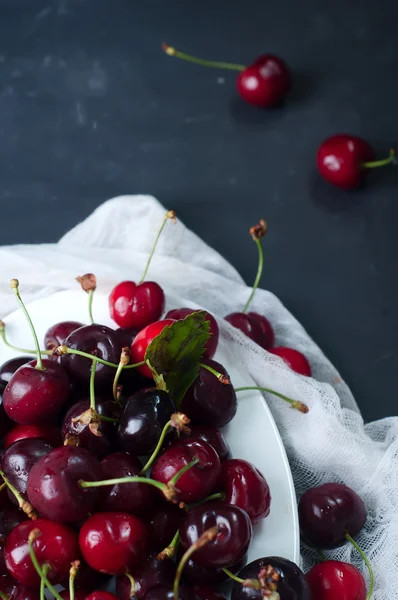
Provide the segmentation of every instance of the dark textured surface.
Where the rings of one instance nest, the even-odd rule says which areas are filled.
[[[54,241],[106,199],[122,193],[151,192],[167,206],[175,208],[184,222],[222,253],[251,281],[255,273],[255,251],[246,229],[264,215],[269,222],[263,286],[275,292],[306,327],[351,386],[367,420],[397,412],[398,282],[396,271],[398,206],[398,171],[390,168],[372,174],[365,189],[347,194],[322,183],[314,171],[314,157],[319,142],[326,136],[343,130],[365,136],[382,156],[398,139],[397,100],[398,43],[397,38],[398,3],[393,0],[336,0],[332,3],[321,0],[266,2],[262,0],[185,2],[158,0],[0,0],[0,198],[3,225],[1,243]],[[235,92],[235,73],[206,69],[167,57],[159,50],[162,40],[208,58],[247,63],[266,50],[282,55],[294,71],[294,88],[286,106],[266,112],[242,105]]]

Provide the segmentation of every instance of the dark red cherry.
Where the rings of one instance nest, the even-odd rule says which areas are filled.
[[[58,446],[62,443],[60,430],[52,424],[40,424],[38,425],[17,425],[8,432],[4,438],[3,444],[6,449],[14,443],[26,439],[38,438],[45,441],[54,447]]]
[[[119,364],[121,351],[121,344],[118,334],[110,328],[102,325],[94,324],[82,327],[71,333],[65,341],[65,345],[69,348],[82,351],[94,356],[115,364]],[[69,375],[75,380],[88,383],[90,378],[92,362],[90,359],[74,354],[64,354],[61,359],[61,363]],[[98,387],[111,384],[115,375],[115,368],[97,362],[96,370],[95,383]]]
[[[317,600],[334,600],[337,598],[340,600],[365,600],[367,592],[364,578],[360,571],[354,566],[344,562],[328,560],[314,566],[306,575],[306,580],[313,598]]]
[[[245,313],[239,312],[229,314],[225,318],[225,320],[238,329],[260,346],[266,350],[268,350],[273,347],[275,339],[274,331],[269,321],[263,316],[254,312]]]
[[[119,600],[117,596],[115,594],[105,591],[100,591],[95,591],[90,594],[86,597],[86,600]]]
[[[163,312],[165,303],[165,297],[162,288],[155,282],[148,281],[138,284],[131,281],[124,281],[115,286],[109,297],[109,302],[110,316],[120,327],[140,330],[158,320],[161,316]]]
[[[299,374],[306,376],[311,377],[312,374],[310,365],[306,357],[300,352],[294,349],[280,346],[281,347],[275,347],[270,349],[269,352],[275,355],[280,357],[291,369]]]
[[[49,581],[54,584],[61,582],[70,569],[70,563],[75,560],[78,555],[78,547],[75,533],[64,525],[43,519],[38,519],[34,521],[30,520],[22,522],[11,531],[6,540],[5,551],[5,557],[7,568],[11,575],[22,584],[28,587],[38,587],[40,579],[34,567],[29,554],[28,536],[32,530],[37,529],[42,533],[34,542],[33,547],[39,564],[48,564],[51,568],[48,574]]]
[[[199,462],[193,466],[179,478],[176,486],[178,490],[178,497],[180,501],[188,503],[196,502],[208,496],[214,489],[219,478],[221,469],[219,457],[213,447],[206,442],[197,438],[187,439],[183,438],[176,442],[164,451],[157,459],[153,465],[151,474],[151,478],[166,484],[184,467],[197,458]]]
[[[38,589],[30,589],[23,586],[8,575],[3,575],[5,576],[0,577],[0,591],[7,595],[8,600],[40,600],[40,595]]]
[[[90,404],[89,400],[81,400],[72,406],[67,413],[62,424],[62,437],[65,442],[74,445],[78,445],[89,450],[92,454],[101,459],[109,453],[111,449],[111,440],[113,424],[105,421],[100,421],[97,432],[101,435],[98,435],[91,430],[92,425],[85,420],[83,421],[76,420],[89,410]],[[108,414],[104,416],[112,416]]]
[[[98,461],[87,449],[71,446],[64,446],[53,450],[36,463],[29,474],[27,491],[29,500],[36,510],[47,518],[62,522],[78,522],[84,519],[93,508],[100,493],[99,488],[82,488],[79,484],[79,480],[90,481],[97,481],[102,479],[102,470]]]
[[[127,570],[131,570],[138,566],[144,559],[147,548],[147,529],[143,522],[136,517],[125,513],[111,512],[101,513],[97,512],[86,520],[80,529],[79,538],[79,545],[84,558],[91,567],[99,572],[115,575],[123,574]]]
[[[224,437],[222,433],[217,429],[213,427],[199,426],[189,427],[190,432],[187,438],[198,438],[203,440],[210,444],[216,451],[219,457],[221,462],[222,462],[232,457],[231,450]]]
[[[7,384],[5,381],[0,380],[0,439],[16,424],[8,417],[4,409],[3,402],[3,394]]]
[[[238,576],[243,579],[257,579],[261,570],[269,565],[274,568],[279,575],[279,580],[277,586],[277,590],[281,600],[311,600],[311,596],[304,574],[296,564],[287,559],[278,557],[264,557],[256,560],[250,563],[239,572]],[[231,596],[231,600],[263,600],[263,595],[261,590],[257,590],[244,586],[240,583],[234,582]],[[315,595],[312,600],[319,600]]]
[[[194,562],[192,559],[189,559],[184,567],[182,578],[185,583],[190,586],[202,585],[209,586],[218,586],[226,583],[231,580],[228,575],[226,575],[222,568],[217,568],[203,567]],[[247,562],[247,556],[245,555],[237,564],[229,566],[229,570],[234,574],[237,574]],[[181,559],[183,552],[180,548],[178,554],[178,558]]]
[[[246,555],[252,536],[252,525],[246,512],[236,506],[212,502],[190,509],[187,513],[180,526],[180,538],[183,549],[186,550],[199,539],[205,531],[216,526],[220,527],[218,535],[211,541],[192,555],[192,560],[201,566],[215,568],[228,567],[237,563]]]
[[[236,413],[237,409],[237,401],[236,394],[232,385],[226,385],[222,383],[211,373],[206,369],[201,367],[198,376],[193,383],[188,389],[181,403],[181,411],[191,419],[193,425],[202,425],[219,428],[224,426],[232,420]],[[220,373],[228,376],[226,369],[219,363],[213,360],[203,358],[202,363],[207,364]]]
[[[101,574],[93,569],[79,556],[79,561],[80,563],[78,571],[74,581],[75,590],[85,590],[86,595],[95,589],[102,588],[109,583],[110,577],[104,574]],[[62,587],[69,588],[69,574],[61,583]]]
[[[49,328],[45,334],[44,341],[46,351],[47,350],[53,350],[59,346],[64,344],[69,335],[78,329],[84,326],[84,324],[79,322],[73,321],[64,321],[53,325]]]
[[[142,456],[151,454],[155,448],[158,442],[163,429],[166,424],[170,419],[171,415],[176,412],[176,407],[167,392],[153,388],[138,391],[131,396],[127,401],[121,415],[118,430],[118,440],[121,448],[125,451],[136,456]]]
[[[156,555],[149,555],[140,566],[130,571],[129,574],[134,580],[134,587],[133,591],[131,581],[127,576],[123,575],[118,576],[116,580],[116,591],[117,595],[120,600],[130,600],[133,596],[140,600],[144,598],[148,591],[152,588],[158,585],[164,585],[171,586],[173,582],[175,574],[175,565],[170,559],[159,560]]]
[[[340,134],[329,137],[323,141],[318,150],[316,160],[318,171],[325,180],[338,187],[345,189],[352,189],[359,186],[365,179],[369,172],[364,163],[370,162],[374,161],[375,157],[372,147],[363,139],[356,136],[345,134]]]
[[[162,585],[158,585],[150,589],[145,596],[145,600],[176,600],[173,592],[173,586]],[[194,591],[190,588],[180,585],[178,595],[178,600],[196,600],[195,598]]]
[[[280,57],[270,54],[265,54],[258,57],[254,63],[243,70],[239,75],[237,81],[237,87],[239,95],[248,103],[260,107],[272,107],[279,103],[285,98],[291,87],[291,74],[287,65]]]
[[[4,507],[0,512],[0,575],[3,575],[7,574],[7,570],[5,562],[4,551],[5,542],[6,538],[15,526],[29,518],[20,510],[10,505]]]
[[[151,509],[157,498],[155,490],[152,486],[142,483],[124,483],[105,487],[101,490],[99,502],[98,506],[98,510],[103,511],[128,512],[140,517],[146,516]],[[127,453],[119,452],[107,456],[102,460],[101,465],[103,475],[103,479],[108,479],[121,478],[133,476],[139,476],[142,468],[141,462],[136,458]]]
[[[9,481],[26,500],[26,496],[28,477],[35,463],[41,458],[48,454],[53,448],[50,444],[42,439],[29,438],[17,441],[8,448],[4,453],[2,457],[2,469]],[[8,491],[9,497],[12,502],[18,506],[18,502],[12,492]]]
[[[43,370],[35,368],[37,364],[36,360],[20,367],[11,378],[3,394],[3,405],[8,416],[17,423],[27,425],[44,423],[52,420],[60,410],[67,399],[69,394],[69,383],[66,373],[58,363],[47,359],[43,359]]]
[[[20,356],[22,357],[18,357],[10,359],[1,365],[0,370],[0,379],[3,381],[8,383],[13,375],[21,366],[26,364],[32,361],[32,357],[24,356]]]
[[[161,333],[166,326],[172,325],[175,321],[172,319],[166,319],[150,324],[139,332],[133,341],[130,348],[131,357],[130,362],[133,363],[138,363],[144,361],[147,348],[153,340],[156,337]],[[137,368],[140,373],[148,378],[152,379],[152,373],[147,365],[144,365]]]
[[[250,463],[241,459],[230,459],[223,463],[221,469],[220,485],[225,495],[225,503],[238,506],[247,512],[253,524],[254,524],[267,517],[270,511],[271,497],[269,487],[263,475]]]
[[[367,515],[365,506],[361,498],[348,486],[338,483],[327,483],[317,487],[311,488],[304,493],[300,500],[298,507],[300,527],[303,538],[312,545],[322,549],[333,548],[345,542],[346,533],[353,537],[359,533],[366,521]]]
[[[129,327],[125,328],[123,327],[119,327],[116,331],[119,337],[120,341],[122,347],[130,347],[137,334],[139,333],[139,329]],[[134,370],[130,371],[134,372]]]
[[[181,520],[184,515],[184,511],[174,504],[169,502],[162,504],[157,504],[158,509],[147,522],[149,539],[149,547],[151,551],[160,552],[170,544],[176,532],[179,528]]]
[[[226,596],[210,587],[206,587],[202,585],[193,587],[193,592],[195,596],[195,600],[226,600]]]
[[[213,316],[209,313],[205,311],[206,319],[209,323],[209,332],[211,336],[205,345],[206,349],[204,356],[211,359],[215,354],[218,345],[219,335],[219,328],[217,322]],[[179,308],[168,311],[164,319],[169,319],[179,320],[183,319],[193,313],[198,311],[199,309]]]

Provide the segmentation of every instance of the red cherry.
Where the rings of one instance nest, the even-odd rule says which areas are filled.
[[[226,316],[225,319],[227,321],[236,328],[241,330],[244,334],[266,350],[269,350],[273,346],[275,339],[274,331],[270,323],[266,317],[254,312],[245,313],[239,312],[235,312]]]
[[[50,327],[45,334],[44,341],[45,346],[46,350],[53,350],[59,346],[64,344],[67,337],[76,330],[85,325],[79,322],[73,321],[64,321],[56,324]]]
[[[38,590],[33,590],[25,587],[20,584],[13,579],[9,575],[5,575],[0,578],[0,591],[6,594],[8,600],[40,600],[40,595]]]
[[[208,358],[212,358],[216,351],[218,343],[219,337],[219,328],[217,322],[213,316],[209,313],[205,311],[206,319],[209,323],[209,333],[212,335],[206,343],[206,351],[204,356]],[[176,320],[180,320],[197,311],[196,309],[183,308],[179,308],[168,311],[165,317],[166,319],[170,318]]]
[[[79,535],[79,545],[84,558],[92,568],[100,572],[115,575],[120,575],[140,564],[146,555],[148,534],[147,529],[143,522],[137,518],[126,513],[116,512],[112,513],[95,513],[82,525]]]
[[[46,441],[55,447],[61,445],[61,434],[59,429],[53,425],[49,424],[42,424],[38,425],[17,425],[7,433],[3,440],[4,448],[6,449],[15,442],[25,439],[37,438]]]
[[[161,316],[163,312],[165,303],[165,297],[162,288],[155,282],[148,281],[138,284],[131,281],[124,281],[115,286],[110,295],[109,302],[110,316],[120,327],[127,328],[132,328],[140,330],[158,320]]]
[[[109,592],[103,591],[95,591],[86,597],[86,600],[119,600],[119,598],[114,594]]]
[[[281,346],[272,348],[268,351],[273,354],[280,357],[291,369],[299,374],[306,376],[311,377],[312,373],[310,365],[308,361],[304,355],[300,352],[291,348]]]
[[[36,528],[42,533],[32,544],[39,564],[48,564],[51,568],[48,573],[48,579],[52,584],[60,583],[69,571],[71,562],[75,560],[78,555],[78,547],[75,533],[64,525],[44,519],[38,519],[34,521],[25,521],[16,526],[7,537],[5,547],[5,559],[7,568],[11,575],[24,586],[31,587],[39,587],[40,579],[32,563],[29,552],[28,538],[31,531]]]
[[[263,107],[271,107],[281,102],[290,90],[291,86],[291,74],[289,69],[285,62],[279,57],[271,54],[264,54],[257,58],[253,64],[245,68],[239,75],[237,81],[237,88],[240,95],[244,100],[250,104]]]
[[[130,350],[131,355],[130,362],[132,363],[136,363],[144,361],[147,348],[154,338],[158,336],[166,326],[170,325],[176,321],[173,319],[163,319],[165,320],[158,321],[149,325],[140,331],[132,342]],[[137,368],[140,373],[148,378],[152,378],[152,373],[147,365],[144,365]]]
[[[340,600],[366,600],[366,586],[364,578],[358,569],[353,565],[343,562],[329,560],[315,565],[306,575],[306,580],[313,598],[317,600],[334,600],[337,598]]]
[[[241,459],[231,459],[224,462],[221,467],[221,472],[220,483],[225,495],[225,502],[239,507],[246,511],[252,522],[254,524],[267,517],[270,511],[271,496],[269,487],[264,477],[253,465],[246,461]]]

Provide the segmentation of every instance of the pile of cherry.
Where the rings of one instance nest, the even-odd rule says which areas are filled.
[[[330,600],[335,598],[365,600],[366,582],[358,569],[346,563],[323,560],[305,575],[296,564],[282,557],[266,556],[246,564],[254,526],[272,511],[271,493],[265,478],[251,463],[232,456],[221,430],[236,414],[238,388],[234,388],[224,367],[213,359],[218,343],[218,324],[211,314],[184,308],[171,310],[162,321],[165,294],[157,282],[120,282],[109,295],[110,313],[119,330],[92,322],[92,304],[96,281],[92,274],[77,278],[88,295],[90,324],[65,321],[49,327],[44,340],[45,350],[41,350],[34,328],[19,292],[19,281],[11,280],[11,287],[31,328],[36,347],[34,360],[27,356],[9,360],[0,367],[0,436],[2,444],[0,502],[0,598],[12,600],[43,600],[45,592],[60,600],[165,599],[223,600],[223,585],[232,580],[232,599]],[[303,541],[322,551],[351,541],[369,566],[370,582],[367,598],[372,594],[373,580],[369,563],[354,540],[367,519],[364,504],[354,491],[342,484],[330,483],[306,491],[298,504]],[[198,318],[204,319],[198,347],[190,341],[191,354],[197,357],[196,372],[177,402],[168,386],[172,382],[171,345],[181,324],[192,331]],[[264,316],[245,312],[258,284],[259,275],[244,311],[228,316],[229,321],[268,349],[274,343],[273,328]],[[169,369],[156,371],[148,358],[155,346],[168,361]],[[261,238],[266,229],[263,221],[250,232],[259,249],[261,267]],[[185,347],[183,381],[192,365]],[[305,404],[282,397],[304,414]],[[2,321],[0,329],[2,341],[11,346]],[[107,590],[112,576],[116,576],[116,594]],[[289,363],[288,357],[282,348],[281,357]]]

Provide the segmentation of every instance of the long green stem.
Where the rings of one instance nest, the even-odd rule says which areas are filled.
[[[268,393],[278,397],[290,404],[291,407],[303,413],[307,413],[309,409],[303,402],[293,400],[286,396],[280,393],[268,388],[256,386],[245,386],[241,387],[235,388],[235,392],[238,392],[252,390],[256,390]]]
[[[171,426],[172,421],[168,421],[164,427],[156,447],[145,465],[140,472],[141,474],[145,474],[150,468],[158,455],[158,454],[161,449],[164,442],[166,436]]]
[[[127,483],[145,483],[153,486],[157,488],[163,492],[166,487],[166,485],[155,480],[144,477],[136,476],[129,476],[131,477],[118,478],[105,480],[95,481],[80,481],[79,483],[80,487],[85,488],[93,488],[98,487],[115,485]]]
[[[92,361],[90,376],[90,408],[94,411],[96,410],[95,391],[95,378],[97,362],[97,359],[94,357]]]
[[[156,237],[150,253],[147,262],[145,266],[144,271],[139,283],[143,282],[147,274],[149,267],[151,261],[157,245],[159,239],[168,220],[170,219],[175,222],[175,211],[168,211],[166,214],[159,230]]]
[[[93,355],[76,349],[72,349],[66,346],[61,346],[57,349],[59,355],[68,354],[75,354],[92,360],[94,359]],[[118,370],[119,364],[113,363],[105,360],[95,356],[96,362],[114,368]],[[141,361],[141,362],[133,364],[128,365],[124,367],[125,369],[134,368],[145,365],[145,361]]]
[[[261,239],[256,239],[258,240],[254,240],[257,246],[258,250],[258,267],[256,277],[253,285],[252,290],[243,308],[242,313],[246,313],[249,306],[254,296],[259,284],[262,275],[264,262],[264,255],[262,246]]]
[[[11,279],[10,286],[13,291],[28,322],[33,337],[36,350],[37,359],[37,363],[36,368],[39,370],[43,370],[43,365],[42,361],[41,352],[37,336],[33,323],[27,310],[23,302],[19,292],[19,283],[17,279]]]
[[[366,162],[362,163],[362,167],[368,169],[370,169],[385,166],[391,164],[394,160],[396,152],[395,149],[390,149],[390,152],[388,157],[384,159],[373,161]]]
[[[0,335],[4,344],[11,349],[21,353],[22,354],[36,354],[36,350],[28,349],[24,349],[16,346],[12,344],[7,340],[6,336],[5,327],[5,323],[2,321],[0,321]],[[52,354],[52,351],[48,351],[46,350],[40,349],[40,353],[48,355]]]
[[[358,552],[365,563],[369,573],[370,582],[369,583],[369,588],[367,593],[366,600],[370,600],[374,590],[374,575],[373,570],[369,561],[367,557],[363,551],[356,542],[351,536],[350,534],[346,533],[345,537],[354,547]]]
[[[223,62],[202,59],[177,50],[173,47],[163,43],[162,46],[163,51],[170,56],[173,56],[184,60],[190,62],[206,67],[222,69],[238,71],[242,71],[246,69],[245,65]]]
[[[43,578],[41,579],[40,588],[40,600],[45,600],[45,582]],[[49,565],[48,564],[44,564],[42,568],[42,571],[45,577],[48,573],[51,569]],[[71,600],[74,600],[72,597]]]
[[[179,563],[177,568],[173,586],[174,600],[178,600],[179,586],[183,570],[187,562],[192,555],[198,550],[203,547],[210,542],[217,536],[219,532],[219,528],[217,526],[211,528],[207,530],[200,536],[196,542],[189,547],[182,557]]]
[[[35,540],[40,533],[38,530],[32,530],[29,535],[28,539],[29,551],[30,556],[34,567],[41,580],[44,580],[45,585],[57,600],[62,600],[62,598],[49,581],[47,577],[44,573],[38,561],[34,551],[33,544]]]
[[[94,322],[92,307],[93,302],[94,292],[96,290],[89,290],[88,293],[88,305],[89,319],[91,324],[95,323]]]
[[[222,570],[229,578],[238,583],[243,584],[245,580],[239,577],[232,573],[229,569],[225,568],[222,568]]]

